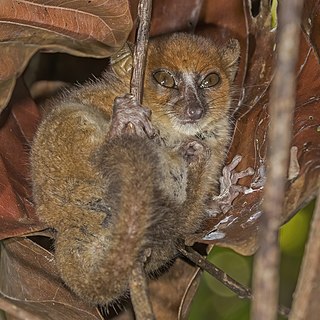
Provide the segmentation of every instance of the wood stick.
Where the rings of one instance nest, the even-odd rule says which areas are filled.
[[[132,272],[131,280],[130,278],[129,283],[130,292],[132,303],[134,309],[136,320],[154,320],[155,318],[152,310],[151,303],[148,291],[148,286],[146,276],[144,269],[144,261],[139,261]]]
[[[138,22],[139,24],[136,39],[136,44],[134,49],[133,58],[133,69],[131,83],[131,88],[130,92],[134,95],[139,103],[142,103],[143,88],[145,68],[146,62],[146,57],[148,42],[150,25],[152,6],[152,0],[140,0],[138,7]]]
[[[247,288],[235,280],[216,266],[207,260],[203,257],[197,252],[193,249],[189,247],[186,248],[182,246],[178,248],[180,253],[198,266],[202,269],[206,271],[223,284],[228,288],[235,293],[241,298],[246,298],[251,299],[251,289]]]
[[[152,0],[140,0],[138,6],[138,27],[133,57],[133,67],[131,83],[131,94],[133,94],[139,103],[142,103],[143,87],[148,42],[150,25],[152,6]],[[141,257],[141,260],[138,261],[132,272],[129,282],[130,293],[135,314],[137,320],[154,320],[155,318],[153,314],[150,298],[149,297],[147,279],[144,268],[145,257]]]
[[[320,292],[320,233],[320,188],[319,190],[310,230],[308,242],[306,247],[301,269],[296,290],[294,296],[292,310],[290,314],[290,320],[314,320],[319,318],[320,310],[320,305],[317,299],[318,299]]]
[[[219,268],[204,258],[200,254],[190,247],[186,248],[183,245],[178,247],[179,252],[203,270],[206,271],[215,278],[232,291],[237,294],[239,298],[252,299],[252,294],[251,289],[245,286],[238,282]],[[278,311],[279,314],[285,317],[288,317],[290,309],[284,306],[279,306]]]
[[[278,39],[277,46],[278,52],[275,76],[271,89],[269,110],[270,114],[270,126],[268,140],[268,149],[267,160],[268,166],[263,207],[264,211],[260,237],[260,247],[254,259],[253,292],[254,298],[250,317],[254,320],[277,320],[277,311],[279,288],[279,276],[278,271],[279,267],[280,253],[278,242],[278,233],[283,213],[284,202],[288,168],[290,146],[292,134],[292,126],[295,103],[296,78],[295,69],[298,57],[301,13],[303,0],[283,0],[280,5]]]

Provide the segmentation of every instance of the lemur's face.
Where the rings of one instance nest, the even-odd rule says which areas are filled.
[[[213,42],[203,38],[185,34],[175,34],[168,37],[164,37],[150,42],[147,61],[144,92],[144,104],[152,110],[153,118],[169,125],[179,132],[187,134],[195,134],[228,114],[230,105],[231,87],[237,68],[237,62],[239,55],[239,49],[237,43],[233,42],[233,47],[217,48]]]

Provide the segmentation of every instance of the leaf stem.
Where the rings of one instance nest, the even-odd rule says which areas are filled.
[[[133,270],[129,283],[130,292],[132,303],[134,309],[136,320],[155,320],[151,305],[150,299],[148,291],[148,286],[144,269],[144,261],[139,261]]]
[[[145,67],[146,63],[146,57],[148,42],[150,25],[152,8],[152,0],[140,0],[138,7],[138,27],[136,39],[136,44],[134,49],[133,58],[133,69],[131,83],[131,88],[130,92],[134,95],[139,103],[142,103],[143,88]]]
[[[143,89],[147,50],[151,17],[152,5],[152,0],[140,0],[138,6],[138,26],[135,46],[133,56],[133,67],[130,92],[134,95],[137,101],[141,104],[142,102]],[[154,320],[155,318],[153,313],[150,299],[148,291],[147,277],[145,273],[144,266],[145,257],[140,257],[132,271],[131,277],[129,281],[129,285],[132,302],[135,314],[137,320]]]

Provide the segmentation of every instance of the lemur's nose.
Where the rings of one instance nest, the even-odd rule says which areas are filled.
[[[202,117],[203,113],[203,108],[197,104],[196,104],[188,107],[187,112],[188,117],[192,120],[198,120]]]

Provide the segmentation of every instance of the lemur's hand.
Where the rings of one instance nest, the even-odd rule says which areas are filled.
[[[138,103],[132,94],[127,94],[121,97],[117,97],[114,102],[112,119],[109,134],[109,138],[111,139],[124,134],[133,135],[137,135],[143,137],[154,138],[157,134],[150,120],[151,114],[151,110],[145,107]]]

